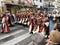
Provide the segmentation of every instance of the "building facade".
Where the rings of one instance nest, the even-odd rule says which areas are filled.
[[[18,5],[18,0],[4,0],[1,2],[2,3],[2,11],[5,12],[7,9],[8,11],[13,12],[15,13],[15,10],[17,8],[17,5]],[[15,8],[16,7],[16,8]]]
[[[25,8],[26,9],[27,8],[31,8],[32,6],[31,2],[32,4],[32,0],[30,3],[29,1],[31,0],[26,1],[29,3],[24,3],[20,1],[22,0],[3,0],[2,3],[2,8],[3,10],[1,11],[5,12],[7,10],[11,12],[12,13],[16,13],[16,12],[21,10]]]
[[[44,0],[33,0],[34,4],[32,5],[37,5],[37,8],[41,8],[39,7],[44,5]]]
[[[59,10],[60,12],[60,0],[56,0],[56,6],[57,10]]]

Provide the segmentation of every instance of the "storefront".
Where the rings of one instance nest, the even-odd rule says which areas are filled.
[[[4,4],[6,5],[6,9],[12,13],[12,12],[15,13],[19,10],[21,10],[19,9],[23,6],[16,4]]]
[[[12,12],[15,13],[18,11],[23,10],[21,11],[25,10],[26,11],[28,9],[32,10],[32,6],[29,6],[21,4],[5,4],[6,8],[6,10],[10,11],[12,14]]]

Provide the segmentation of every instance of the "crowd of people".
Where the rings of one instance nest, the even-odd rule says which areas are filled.
[[[15,18],[16,20],[16,18],[14,14],[12,12],[12,14],[8,11],[7,11],[3,13],[2,16],[2,22],[0,23],[2,23],[1,27],[2,29],[1,33],[7,32],[6,33],[10,32],[9,26],[11,26],[15,24],[16,22]]]
[[[20,13],[18,13],[18,15],[17,15],[18,19],[17,19],[19,21],[18,23],[23,24],[23,25],[27,25],[29,27],[29,31],[30,33],[35,33],[35,32],[42,32],[43,28],[44,28],[44,31],[46,31],[47,32],[47,30],[50,30],[48,28],[49,27],[49,23],[48,22],[50,21],[48,20],[47,13],[44,12],[43,11],[40,12],[39,10],[37,13],[33,13],[32,11],[27,11],[27,12],[20,12]],[[37,30],[38,28],[39,30]],[[49,31],[48,31],[49,34]],[[37,31],[36,30],[37,30]]]
[[[49,16],[48,16],[48,13],[46,13],[45,11],[40,10],[34,13],[34,12],[31,11],[25,11],[25,12],[22,12],[22,11],[19,12],[19,11],[15,15],[14,14],[11,14],[9,12],[6,12],[3,14],[3,16],[2,16],[2,34],[5,30],[6,32],[10,32],[10,29],[9,29],[9,23],[11,25],[12,24],[12,21],[16,23],[18,23],[24,26],[27,26],[29,28],[29,32],[30,34],[41,33],[45,37],[49,38],[47,39],[47,44],[46,45],[60,45],[60,24],[58,24],[56,23],[56,24],[54,24],[55,29],[54,30],[50,32],[50,30],[49,30]],[[11,17],[13,17],[11,18]],[[12,19],[12,21],[11,20]],[[15,19],[13,20],[13,19]],[[12,19],[13,18],[13,19]],[[14,24],[14,23],[13,24]]]
[[[49,16],[53,17],[53,19],[52,20],[56,22],[55,20],[55,17],[57,17],[57,15],[58,15],[58,17],[60,16],[58,15],[59,13],[57,14],[57,13],[54,13],[50,15],[50,14],[47,13],[45,11],[39,11],[35,13],[31,11],[28,11],[28,12],[18,12],[18,16],[17,17],[20,17],[18,18],[20,24],[22,24],[22,25],[27,25],[29,29],[29,32],[31,34],[41,33],[45,37],[49,38],[47,39],[47,44],[46,45],[60,45],[60,36],[59,35],[60,34],[60,31],[57,31],[60,30],[59,28],[60,26],[58,26],[58,25],[60,25],[60,24],[57,24],[57,26],[55,27],[55,23],[54,23],[54,26],[53,26],[54,28],[53,31],[50,31],[50,29],[49,29],[49,25],[51,25],[51,24],[49,24],[50,22],[49,21],[51,20],[49,19],[50,17]],[[36,37],[39,37],[36,35]],[[35,45],[34,43],[33,45]],[[55,30],[57,30],[55,31]],[[54,34],[54,33],[56,33]],[[54,14],[54,15],[53,15]],[[57,15],[56,14],[57,14]],[[53,16],[52,16],[53,15]],[[57,27],[57,28],[56,27]],[[40,36],[41,37],[41,36]],[[37,38],[36,38],[37,39]],[[37,40],[36,40],[37,41]],[[38,44],[37,45],[38,45]]]

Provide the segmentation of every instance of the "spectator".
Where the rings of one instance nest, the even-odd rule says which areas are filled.
[[[56,27],[56,29],[50,32],[49,39],[47,40],[47,44],[45,45],[60,45],[60,24],[59,23],[55,25]]]

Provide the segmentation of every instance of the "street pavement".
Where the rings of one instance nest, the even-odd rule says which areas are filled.
[[[0,33],[0,45],[27,45],[32,41],[31,38],[31,34],[29,34],[28,29],[28,28],[20,25],[16,25],[12,27],[10,27],[10,33]],[[1,26],[0,28],[1,30]],[[0,30],[0,32],[1,32],[1,31]]]
[[[31,38],[32,34],[29,34],[28,28],[21,25],[17,25],[16,23],[16,25],[12,27],[8,27],[10,28],[10,33],[0,33],[0,45],[31,45],[32,41]],[[1,30],[1,26],[0,28]],[[0,30],[0,32],[1,32],[1,31]]]

